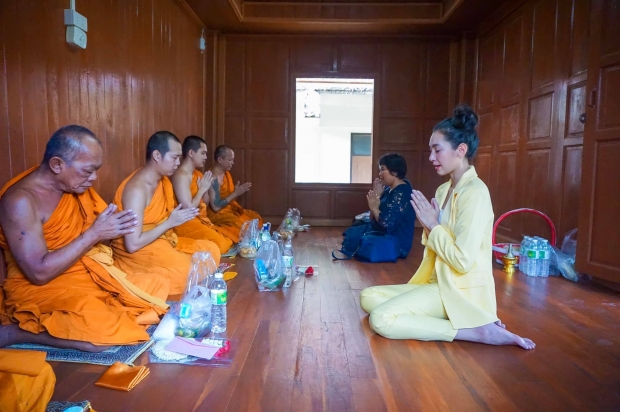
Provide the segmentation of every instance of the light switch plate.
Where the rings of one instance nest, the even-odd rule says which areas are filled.
[[[76,26],[67,26],[66,39],[67,43],[80,48],[85,49],[87,45],[87,36],[85,32],[81,29]]]

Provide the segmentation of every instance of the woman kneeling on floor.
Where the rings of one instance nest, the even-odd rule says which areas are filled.
[[[427,341],[445,341],[462,340],[497,345],[517,345],[525,349],[532,349],[536,346],[532,341],[509,332],[497,317],[497,312],[492,262],[492,229],[494,217],[488,188],[468,163],[478,148],[478,138],[475,128],[479,119],[468,105],[455,108],[453,117],[443,120],[434,127],[430,142],[431,154],[429,158],[439,175],[449,176],[450,180],[437,189],[435,198],[430,202],[418,191],[413,190],[411,203],[423,228],[422,243],[425,247],[424,256],[419,268],[408,284],[370,287],[361,292],[361,308],[370,315],[370,326],[377,333],[390,339],[413,339]]]

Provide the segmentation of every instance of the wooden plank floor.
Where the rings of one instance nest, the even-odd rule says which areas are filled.
[[[101,366],[52,363],[58,379],[53,400],[89,400],[97,411],[414,411],[422,410],[495,411],[620,411],[620,294],[588,282],[574,283],[558,278],[529,278],[521,274],[508,277],[500,270],[495,271],[499,316],[511,331],[535,340],[538,348],[529,352],[516,347],[497,347],[461,342],[446,343],[386,340],[369,330],[367,317],[359,308],[359,291],[367,286],[406,283],[419,263],[422,251],[418,241],[411,257],[396,264],[361,264],[355,261],[331,262],[330,251],[339,245],[341,228],[313,228],[311,232],[300,234],[294,241],[299,264],[319,265],[319,275],[297,281],[291,289],[282,293],[258,293],[251,273],[251,262],[240,258],[234,259],[240,275],[229,283],[228,335],[239,340],[239,351],[230,369],[150,364],[151,374],[129,393],[95,387],[94,383],[106,368]],[[148,363],[143,355],[136,363]]]

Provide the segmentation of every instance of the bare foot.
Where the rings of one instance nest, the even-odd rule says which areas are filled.
[[[506,329],[505,323],[504,325],[501,321],[502,320],[499,320],[495,322],[495,326],[496,325],[504,329]]]
[[[494,345],[515,345],[527,350],[534,349],[536,345],[529,339],[521,337],[510,332],[494,323],[475,328],[467,329],[460,329],[457,333],[455,339]]]
[[[53,337],[47,333],[34,334],[21,329],[16,323],[4,326],[0,326],[0,348],[20,343],[31,343],[45,345],[63,349],[76,349],[89,352],[103,352],[111,346],[102,346],[94,345],[88,342],[67,340]]]

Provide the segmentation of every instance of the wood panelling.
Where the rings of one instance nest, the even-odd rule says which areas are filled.
[[[530,100],[529,115],[529,139],[531,140],[545,138],[550,138],[552,133],[553,93],[541,96]]]
[[[295,189],[293,192],[293,203],[304,211],[303,216],[305,218],[321,218],[330,217],[331,209],[331,196],[332,192],[328,190],[309,190]]]
[[[388,43],[382,46],[382,65],[383,93],[380,94],[381,98],[381,106],[382,114],[389,113],[419,114],[421,106],[422,100],[413,98],[415,96],[419,97],[421,85],[420,78],[421,68],[419,44],[408,42],[398,42],[396,43]]]
[[[2,152],[0,156],[0,184],[4,184],[9,178],[40,162],[47,140],[56,129],[66,124],[81,124],[93,130],[101,140],[104,148],[104,161],[95,187],[105,200],[110,201],[119,183],[134,170],[142,165],[147,138],[157,130],[168,129],[182,138],[187,134],[204,134],[204,55],[197,46],[203,27],[182,4],[168,0],[157,0],[144,3],[136,0],[110,0],[106,2],[78,2],[76,10],[88,18],[88,44],[85,50],[73,48],[66,43],[62,14],[69,2],[62,0],[29,1],[7,0],[0,2],[0,123]]]
[[[248,40],[246,54],[248,69],[247,96],[248,112],[272,112],[288,114],[289,100],[288,90],[289,44],[275,40]],[[237,82],[238,79],[228,75],[227,82]]]
[[[312,36],[221,35],[218,46],[220,50],[219,83],[226,92],[219,101],[217,144],[226,143],[245,151],[245,170],[250,172],[246,178],[252,182],[252,190],[246,200],[248,207],[271,219],[280,217],[288,207],[298,207],[303,215],[325,223],[348,222],[357,214],[367,210],[366,192],[371,188],[369,184],[295,184],[294,160],[283,165],[283,159],[295,159],[295,77],[329,77],[372,78],[375,82],[373,125],[373,165],[382,153],[398,152],[404,155],[408,163],[408,180],[430,198],[444,178],[438,178],[428,159],[428,142],[434,123],[449,115],[456,101],[456,83],[459,42],[451,38],[343,38]],[[236,178],[238,161],[232,173]],[[372,173],[376,177],[377,169],[373,166]],[[318,201],[320,205],[309,204]]]
[[[377,66],[379,62],[378,56],[380,44],[366,41],[358,41],[352,40],[338,43],[337,47],[338,65],[338,70],[343,73],[368,72],[377,72]]]
[[[580,120],[580,116],[585,113],[586,107],[586,88],[585,82],[581,82],[569,86],[568,89],[565,129],[565,137],[582,136],[584,129],[584,123]]]
[[[501,143],[515,143],[518,141],[519,133],[520,113],[519,108],[519,103],[515,103],[515,104],[502,108],[500,112],[500,135]]]
[[[551,84],[555,81],[555,65],[556,59],[550,58],[550,55],[556,56],[555,50],[559,45],[557,41],[557,10],[558,0],[541,0],[534,3],[533,12],[532,46],[531,55],[532,53],[531,73],[531,88],[534,89]]]
[[[583,127],[579,117],[585,110],[585,89],[590,12],[590,0],[527,0],[517,7],[503,8],[503,18],[492,17],[478,27],[478,70],[476,80],[476,105],[480,119],[479,130],[481,151],[476,162],[479,173],[490,187],[496,217],[510,210],[522,207],[531,207],[548,214],[558,229],[560,240],[566,231],[575,228],[579,197]],[[537,216],[529,215],[518,215],[504,221],[498,229],[498,236],[520,241],[523,235],[548,235],[548,231]]]
[[[383,143],[394,145],[411,144],[412,138],[418,134],[419,125],[416,121],[409,118],[393,118],[383,117],[381,120],[381,134]]]
[[[249,143],[254,148],[266,147],[267,148],[275,148],[288,149],[289,137],[288,117],[263,117],[259,118],[253,117],[249,119],[249,126],[248,130],[249,134]]]
[[[579,219],[580,229],[576,265],[579,270],[609,281],[620,283],[620,255],[617,250],[620,243],[617,212],[620,208],[620,176],[617,171],[620,154],[620,98],[618,92],[620,84],[620,3],[615,0],[592,0],[592,11],[591,40],[589,59],[587,86],[588,103],[586,107],[587,120],[584,133],[582,190],[580,198]]]
[[[329,47],[325,47],[321,40],[309,41],[304,41],[302,40],[295,43],[291,50],[291,65],[293,69],[301,71],[315,71],[313,70],[328,72],[333,70],[334,60],[335,56],[333,48]]]
[[[589,260],[589,264],[596,264],[616,269],[620,268],[620,255],[616,247],[610,245],[620,245],[620,233],[617,229],[617,212],[620,205],[620,197],[617,193],[620,186],[620,174],[616,172],[619,158],[620,160],[620,138],[613,141],[605,141],[597,142],[595,149],[595,168],[593,202],[596,206],[596,212],[592,215],[590,240],[591,244]],[[619,281],[620,277],[615,279]]]
[[[497,48],[497,34],[494,33],[479,39],[479,67],[477,83],[478,85],[477,95],[478,99],[478,109],[484,109],[494,104],[494,98],[496,90],[496,81],[499,55]]]
[[[366,196],[367,190],[334,190],[333,213],[333,219],[353,219],[356,213],[361,213],[368,210],[368,206]]]
[[[252,207],[260,211],[260,213],[266,216],[283,216],[288,208],[288,191],[284,189],[287,187],[288,179],[288,150],[269,150],[252,148],[249,152],[249,179],[252,183],[252,188],[250,198]]]
[[[586,71],[588,64],[588,43],[590,28],[590,0],[576,0],[572,2],[571,15],[572,19],[571,34],[571,67],[570,74],[576,75]]]
[[[582,154],[583,150],[582,146],[567,146],[564,148],[563,171],[562,176],[563,182],[562,191],[564,200],[562,204],[562,216],[561,225],[558,229],[561,234],[578,227],[578,207],[574,206],[579,204],[581,183],[582,161]]]

